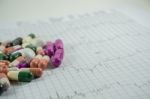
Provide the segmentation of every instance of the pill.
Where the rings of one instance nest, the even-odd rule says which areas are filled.
[[[28,36],[32,37],[30,38],[35,38],[36,37],[34,33],[30,33]]]
[[[36,54],[45,55],[45,53],[42,47],[37,47],[36,52]]]
[[[15,53],[19,52],[23,54],[21,55],[25,57],[27,62],[28,62],[35,57],[35,53],[32,49],[28,48],[23,48],[25,49],[21,49],[14,52]]]
[[[21,45],[22,43],[22,38],[20,37],[17,38],[12,41],[13,46],[17,45]]]
[[[17,66],[19,68],[25,68],[29,67],[29,64],[25,61],[20,62]]]
[[[54,44],[51,42],[47,42],[45,50],[44,50],[46,55],[48,55],[50,57],[54,55],[54,50],[55,52],[54,48]]]
[[[56,50],[56,51],[54,55],[54,56],[51,57],[51,62],[54,67],[58,67],[61,63],[63,59],[64,54],[64,50],[63,49],[60,49]]]
[[[8,66],[10,63],[8,60],[0,60],[0,63],[2,63]]]
[[[5,73],[7,75],[8,72],[10,71],[14,71],[19,70],[17,67],[9,68],[5,65],[4,65],[0,67],[0,73]]]
[[[38,38],[36,38],[32,40],[31,43],[33,45],[37,47],[40,47],[38,46],[43,47],[44,45],[44,41]]]
[[[19,64],[20,63],[24,61],[26,61],[24,56],[20,56],[18,57],[13,61],[9,64],[9,67],[17,67]]]
[[[0,52],[0,60],[4,60],[5,58],[5,57],[4,53]]]
[[[22,46],[24,48],[28,45],[30,45],[30,43],[23,43]]]
[[[33,74],[31,72],[25,71],[9,71],[7,74],[8,78],[11,80],[23,82],[30,82],[33,78]]]
[[[43,73],[42,69],[40,68],[21,68],[20,71],[27,71],[32,72],[32,73],[34,77],[34,78],[41,77]]]
[[[13,46],[12,42],[8,41],[5,45],[6,48],[9,47]]]
[[[42,60],[42,55],[36,55],[35,58],[32,59],[30,63],[30,67],[33,68],[38,68],[38,63],[39,65],[41,58]]]
[[[47,67],[50,59],[49,56],[46,55],[41,58],[43,59],[40,59],[38,66],[38,68],[44,69],[48,68]]]
[[[4,45],[0,45],[0,50],[3,54],[5,51],[5,46]]]
[[[0,73],[0,95],[5,91],[7,91],[10,86],[10,83],[7,77],[4,73]]]
[[[64,48],[63,45],[64,47],[62,40],[61,39],[57,39],[54,44],[56,50],[59,49],[63,49]]]
[[[17,57],[22,56],[22,53],[18,52],[14,53],[12,53],[9,58],[9,59],[11,62],[17,58]]]
[[[27,45],[26,48],[30,48],[31,49],[35,52],[36,52],[36,46],[35,46],[31,44],[29,45]]]
[[[5,49],[5,54],[8,54],[20,49],[22,49],[22,46],[21,45],[17,45],[15,46],[9,47]]]

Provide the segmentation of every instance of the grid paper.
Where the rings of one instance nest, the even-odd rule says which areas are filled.
[[[7,24],[1,23],[0,34],[0,38],[2,41],[7,40],[11,40],[19,36],[25,36],[29,33],[33,32],[39,37],[45,40],[49,40],[53,41],[58,38],[62,39],[64,41],[65,49],[65,56],[62,64],[59,68],[53,69],[49,69],[45,70],[43,75],[41,78],[34,80],[30,83],[14,82],[11,83],[11,88],[0,96],[0,99],[150,99],[150,44],[150,29],[143,26],[137,23],[131,19],[127,16],[117,11],[106,12],[102,11],[96,11],[98,12],[88,13],[81,15],[73,16],[75,15],[69,15],[68,17],[50,18],[47,20],[37,20],[36,22],[32,22],[18,21],[10,24],[6,23]]]

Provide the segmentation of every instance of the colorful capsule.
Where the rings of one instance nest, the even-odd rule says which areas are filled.
[[[9,59],[11,62],[20,56],[22,56],[22,53],[18,52],[14,53],[12,53],[9,58]]]
[[[25,43],[30,43],[32,40],[33,39],[35,38],[35,35],[32,33],[27,36],[28,37],[23,38],[22,42]]]
[[[33,45],[37,47],[40,47],[44,46],[44,41],[38,38],[36,38],[32,40],[31,43]]]
[[[13,71],[20,70],[16,67],[9,68],[5,65],[4,65],[0,67],[0,73],[5,73],[7,75],[8,72],[11,71]]]
[[[4,45],[0,45],[0,52],[4,53],[5,51],[5,46]]]
[[[37,47],[36,52],[36,54],[45,55],[45,53],[42,47]]]
[[[9,64],[9,67],[16,67],[20,64],[19,63],[26,61],[25,57],[23,56],[21,56],[17,58]]]
[[[29,45],[28,45],[24,48],[29,48],[33,50],[35,53],[36,51],[36,46],[35,46],[31,44]]]
[[[23,82],[30,82],[33,78],[33,74],[31,72],[23,71],[9,71],[7,74],[8,78],[11,80],[13,80]]]
[[[56,50],[59,49],[63,49],[64,47],[63,43],[61,39],[57,39],[54,44]]]
[[[0,95],[5,91],[7,91],[10,86],[10,83],[7,77],[4,73],[0,73]]]
[[[20,71],[25,71],[32,72],[33,76],[36,78],[41,77],[43,73],[42,69],[40,68],[21,68]]]
[[[42,55],[36,55],[35,58],[34,57],[30,63],[30,68],[38,68],[38,66],[40,62],[41,58],[42,60]]]
[[[56,51],[54,55],[54,56],[51,57],[51,62],[54,67],[58,67],[61,63],[63,59],[64,54],[64,50],[63,49],[60,49],[56,50]]]
[[[38,65],[38,67],[42,69],[46,69],[48,65],[50,59],[49,56],[46,55],[41,58],[43,59],[40,59],[40,61]]]
[[[51,42],[47,42],[46,46],[44,51],[46,52],[44,53],[50,57],[53,56],[55,51],[54,46],[55,45]]]
[[[28,62],[35,57],[35,53],[32,49],[28,48],[26,48],[18,50],[15,52],[14,53],[20,52],[22,55],[23,56],[25,57],[27,62]]]
[[[16,39],[12,41],[13,46],[20,45],[22,44],[22,39],[23,38],[20,37],[16,38]]]
[[[0,60],[4,60],[5,58],[5,54],[1,52],[0,53]]]
[[[25,61],[20,62],[17,66],[19,68],[25,68],[29,67],[29,64]]]
[[[20,49],[22,49],[22,46],[18,45],[10,47],[9,47],[5,49],[5,54],[8,54]]]

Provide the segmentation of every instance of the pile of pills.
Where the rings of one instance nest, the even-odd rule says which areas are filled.
[[[12,81],[29,82],[35,78],[41,77],[43,73],[43,70],[50,66],[53,68],[59,67],[62,62],[64,55],[64,48],[62,40],[58,39],[53,42],[50,41],[46,42],[38,38],[32,33],[25,37],[23,38],[19,37],[14,40],[0,43],[0,95],[9,88],[10,84],[10,81]]]

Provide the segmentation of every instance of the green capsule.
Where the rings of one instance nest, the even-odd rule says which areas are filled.
[[[35,34],[31,33],[27,36],[30,36],[31,38],[35,38]]]
[[[37,47],[31,44],[29,45],[27,45],[26,48],[30,48],[31,49],[35,52],[36,52]]]
[[[9,58],[9,59],[11,62],[17,58],[18,57],[23,55],[19,52],[17,52],[12,54],[11,54]]]
[[[5,53],[4,55],[1,51],[0,54],[0,60],[4,60],[5,58]]]
[[[27,71],[9,71],[7,74],[8,78],[11,80],[19,81],[24,82],[30,82],[33,78],[33,74],[31,72]]]

